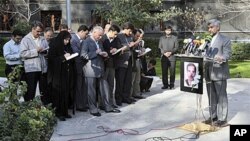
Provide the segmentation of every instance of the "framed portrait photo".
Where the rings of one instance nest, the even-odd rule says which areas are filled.
[[[203,94],[203,58],[197,57],[180,57],[180,86],[181,91],[189,92],[199,94]]]

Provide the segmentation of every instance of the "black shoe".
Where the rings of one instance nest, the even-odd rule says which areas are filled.
[[[174,85],[172,84],[173,85],[169,85],[169,89],[174,89]]]
[[[118,109],[113,109],[109,111],[106,111],[106,113],[112,113],[110,112],[114,113],[118,113],[122,112]]]
[[[118,108],[118,106],[114,105],[111,106],[114,108]]]
[[[123,99],[122,101],[123,103],[132,104],[133,102],[129,99]]]
[[[101,110],[105,110],[104,106],[99,106],[100,111]]]
[[[144,99],[146,98],[140,95],[135,95],[132,97],[139,99]]]
[[[128,99],[133,102],[132,103],[132,104],[136,102],[137,100],[131,97],[131,98]]]
[[[204,123],[207,124],[210,124],[218,120],[218,118],[216,117],[211,119],[211,117],[206,120],[202,122]]]
[[[122,102],[120,101],[116,101],[116,105],[121,106],[122,106]]]
[[[65,118],[72,118],[72,116],[68,114],[68,115],[65,116]]]
[[[168,87],[167,86],[163,86],[163,87],[160,88],[162,89],[168,89]]]
[[[227,121],[222,121],[218,120],[217,123],[216,121],[214,125],[219,127],[223,127],[227,126]]]
[[[60,116],[57,118],[61,121],[66,121],[65,117],[64,116]]]
[[[91,115],[99,117],[102,115],[98,112],[96,113],[91,113]]]
[[[116,105],[121,106],[122,106],[122,102],[116,102]]]
[[[87,112],[88,110],[84,108],[76,108],[76,111]]]

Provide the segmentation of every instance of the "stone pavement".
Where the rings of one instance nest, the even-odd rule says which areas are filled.
[[[105,113],[101,110],[102,116],[100,117],[95,117],[89,114],[89,112],[76,112],[72,119],[65,121],[58,121],[58,123],[51,138],[51,141],[124,141],[165,141],[168,139],[180,138],[176,140],[191,141],[189,140],[206,141],[229,141],[229,126],[223,128],[215,132],[210,132],[205,134],[201,134],[198,139],[192,139],[196,136],[193,132],[181,129],[178,127],[191,122],[204,120],[204,117],[209,117],[208,110],[208,102],[205,84],[204,86],[203,95],[196,94],[180,91],[179,81],[177,79],[175,89],[171,90],[162,90],[161,88],[162,84],[160,79],[155,79],[152,87],[151,92],[142,94],[148,98],[139,100],[134,104],[127,105],[123,104],[119,109],[123,112],[119,113]],[[228,122],[231,124],[250,124],[250,86],[249,88],[250,79],[241,78],[239,79],[232,79],[228,80],[228,90],[229,109]],[[201,103],[200,108],[198,103]]]

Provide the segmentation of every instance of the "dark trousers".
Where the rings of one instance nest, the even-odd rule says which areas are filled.
[[[10,65],[6,64],[5,69],[5,74],[8,79],[8,75],[13,71],[16,66],[19,66],[17,65]],[[22,66],[21,71],[21,76],[19,78],[15,78],[18,79],[13,81],[16,81],[18,80],[25,81],[25,78],[24,69]]]
[[[33,100],[35,96],[36,92],[37,83],[39,82],[41,76],[41,72],[27,72],[29,73],[25,73],[26,77],[27,88],[27,92],[24,96],[24,100],[27,101]]]
[[[85,86],[85,79],[83,75],[83,72],[81,73],[78,72],[76,78],[76,88],[75,92],[76,90],[75,99],[76,105],[76,109],[87,109],[88,105],[87,107],[88,104],[87,93]]]
[[[126,68],[120,67],[116,69],[115,74],[116,86],[115,93],[115,97],[116,103],[121,103],[123,99],[124,100],[129,99],[130,95],[130,93],[132,85],[132,64],[129,63],[128,68]]]
[[[153,80],[153,78],[149,78],[142,76],[141,79],[140,84],[140,88],[141,92],[145,90],[149,90],[152,84]]]
[[[170,86],[171,87],[173,87],[175,82],[175,72],[176,62],[174,61],[170,61],[165,57],[163,57],[161,61],[162,73],[162,81],[164,86],[167,87],[169,86],[169,84],[170,83]],[[168,79],[168,70],[170,73],[170,81],[171,82],[168,82]]]
[[[48,86],[47,77],[47,73],[42,73],[40,77],[39,84],[39,88],[41,97],[41,101],[42,101],[44,105],[46,105],[52,102],[51,97],[49,93]]]

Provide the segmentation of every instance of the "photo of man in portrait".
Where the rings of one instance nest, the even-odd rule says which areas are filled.
[[[184,64],[185,68],[185,72],[184,77],[185,77],[184,82],[185,80],[184,85],[186,87],[190,87],[198,89],[198,85],[199,81],[196,76],[198,75],[197,73],[198,63],[186,62]]]

